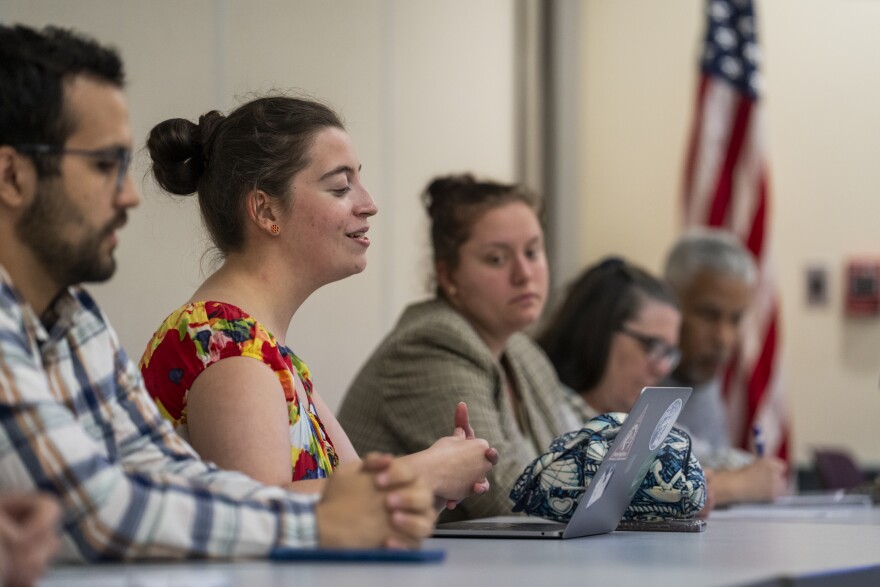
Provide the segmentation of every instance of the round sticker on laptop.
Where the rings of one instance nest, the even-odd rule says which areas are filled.
[[[654,431],[651,436],[649,443],[649,450],[655,450],[666,438],[674,424],[683,406],[682,399],[676,399],[667,409],[659,421]]]

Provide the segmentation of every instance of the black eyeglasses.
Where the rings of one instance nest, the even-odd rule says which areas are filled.
[[[680,350],[676,347],[669,344],[660,338],[640,333],[631,330],[624,327],[619,329],[620,332],[636,340],[643,348],[649,361],[658,363],[661,362],[666,364],[670,370],[676,367],[681,357]]]
[[[133,156],[129,149],[122,147],[116,147],[92,150],[76,148],[70,148],[56,145],[40,144],[27,144],[15,146],[17,151],[42,155],[73,155],[94,158],[116,168],[115,193],[119,193],[122,189]]]

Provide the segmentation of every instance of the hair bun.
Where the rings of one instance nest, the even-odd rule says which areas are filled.
[[[440,210],[452,205],[462,194],[468,193],[468,188],[475,185],[476,181],[472,174],[465,174],[442,176],[435,179],[428,185],[423,196],[423,200],[427,213],[431,218],[435,218]]]
[[[600,270],[617,269],[623,267],[627,264],[625,259],[619,256],[608,256],[596,264],[596,268]]]
[[[201,116],[198,125],[188,120],[180,118],[170,119],[158,124],[151,130],[147,139],[147,147],[151,157],[153,174],[160,186],[171,194],[188,195],[195,193],[207,163],[207,149],[217,127],[225,118],[219,111],[211,111]]]
[[[202,155],[207,161],[211,140],[217,128],[226,118],[220,111],[214,110],[200,116],[198,125],[199,137],[199,142],[202,149]]]

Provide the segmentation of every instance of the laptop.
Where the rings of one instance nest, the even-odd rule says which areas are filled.
[[[573,538],[608,533],[617,527],[661,446],[675,422],[691,393],[691,388],[646,387],[626,419],[568,523],[541,521],[517,518],[510,521],[487,521],[473,520],[438,524],[434,532],[435,537],[546,538]]]

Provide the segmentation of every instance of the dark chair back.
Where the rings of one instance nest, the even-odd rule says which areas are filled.
[[[847,452],[839,449],[815,449],[814,454],[816,473],[822,489],[850,489],[859,485],[865,481],[865,476],[853,459]]]

